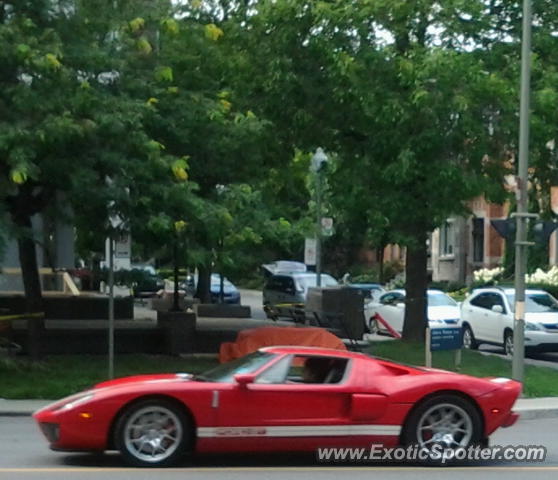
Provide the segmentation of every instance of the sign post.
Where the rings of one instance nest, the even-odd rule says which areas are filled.
[[[456,369],[459,369],[461,365],[461,350],[463,343],[463,332],[461,327],[436,328],[432,329],[427,327],[426,331],[425,354],[425,363],[426,367],[431,367],[432,361],[432,351],[451,350],[455,350],[455,365]]]
[[[316,266],[316,260],[317,242],[316,238],[306,238],[305,240],[304,263],[309,266]]]

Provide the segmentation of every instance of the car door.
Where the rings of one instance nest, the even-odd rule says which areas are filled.
[[[399,292],[389,292],[380,297],[379,305],[376,310],[385,322],[386,322],[394,329],[399,332],[402,332],[405,312],[404,307],[405,295]],[[380,329],[385,330],[387,329],[380,324]]]
[[[503,298],[498,292],[483,292],[470,300],[468,305],[464,307],[465,313],[465,317],[472,329],[474,337],[478,340],[494,343],[502,343],[503,333],[503,322],[506,314]],[[496,305],[502,306],[502,313],[497,312],[492,309]]]
[[[490,306],[490,292],[483,292],[471,298],[467,304],[463,306],[463,317],[468,323],[472,330],[474,337],[478,340],[488,341],[488,337],[490,336],[490,330],[487,325],[488,319],[488,314]]]
[[[242,386],[235,383],[225,387],[219,393],[218,422],[219,427],[215,430],[216,440],[221,447],[239,451],[259,451],[279,449],[314,449],[336,438],[343,444],[342,432],[351,430],[346,426],[350,423],[351,401],[351,392],[346,385],[346,379],[350,373],[351,361],[347,359],[342,372],[338,372],[334,383],[303,383],[301,378],[289,380],[288,373],[296,367],[296,361],[305,356],[297,355],[287,355],[260,376],[252,383]]]
[[[490,304],[490,309],[486,326],[488,333],[488,340],[495,343],[503,344],[504,340],[504,333],[505,329],[509,324],[510,312],[507,307],[503,294],[496,292],[492,292],[489,300]],[[501,312],[493,310],[495,306],[499,306],[501,308]]]

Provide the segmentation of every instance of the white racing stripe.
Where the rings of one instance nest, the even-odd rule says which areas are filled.
[[[342,436],[396,436],[400,434],[401,428],[399,425],[323,425],[319,426],[257,426],[235,427],[198,427],[197,431],[198,437],[203,438],[250,437],[287,437]]]

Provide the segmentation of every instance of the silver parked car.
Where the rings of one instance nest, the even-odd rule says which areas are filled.
[[[308,289],[317,286],[317,274],[314,272],[282,272],[271,275],[267,280],[263,290],[263,302],[264,310],[269,318],[276,318],[277,312],[284,308],[293,308],[299,305],[303,305],[306,301]],[[330,274],[321,273],[321,286],[325,287],[338,285],[338,282]]]

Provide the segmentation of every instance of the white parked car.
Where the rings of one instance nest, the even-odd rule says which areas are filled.
[[[511,355],[513,351],[513,334],[515,299],[515,289],[493,287],[476,289],[465,300],[462,305],[463,335],[463,341],[466,348],[476,348],[482,343],[498,345],[502,346],[507,354]],[[558,301],[546,291],[537,289],[527,289],[525,293],[525,331],[524,342],[526,349],[533,351],[558,351]]]
[[[387,332],[388,330],[379,322],[373,317],[378,313],[395,331],[402,332],[404,323],[405,305],[405,290],[401,289],[398,289],[389,291],[381,296],[377,302],[371,302],[365,306],[365,315],[371,332]],[[461,326],[459,306],[456,301],[440,290],[427,289],[427,302],[428,300],[427,312],[430,328],[455,327]]]

